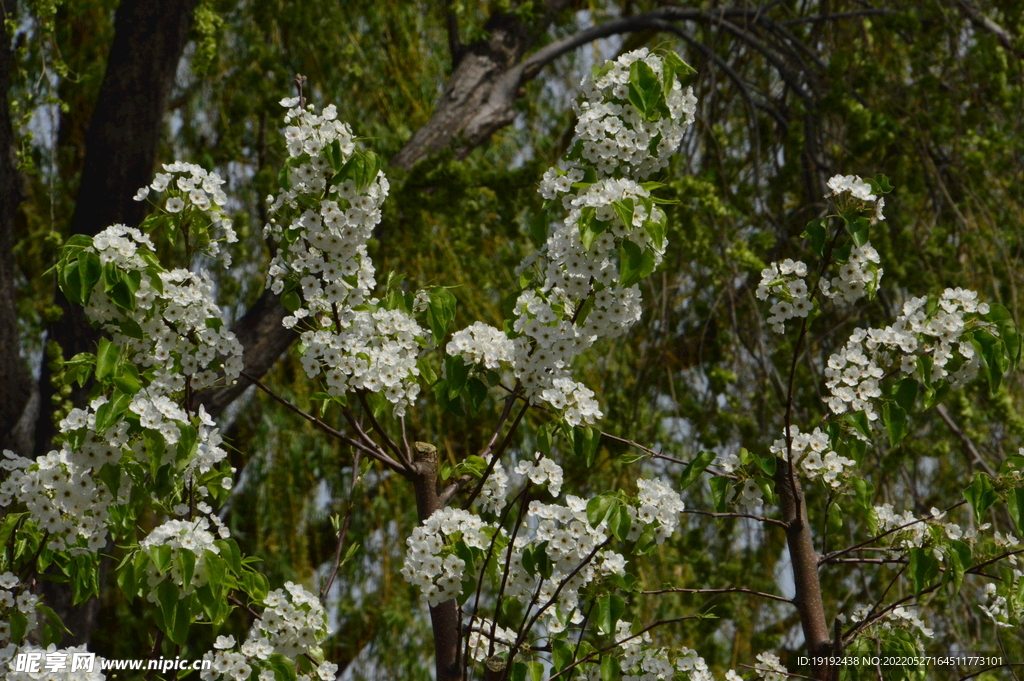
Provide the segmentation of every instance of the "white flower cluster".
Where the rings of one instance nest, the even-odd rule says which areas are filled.
[[[841,477],[845,477],[850,472],[848,469],[855,465],[855,461],[841,456],[829,449],[829,436],[818,428],[809,433],[801,433],[798,426],[790,425],[790,433],[793,461],[809,479],[820,479],[835,489],[841,485]],[[788,456],[786,440],[784,437],[775,441],[769,449],[772,453],[784,459]]]
[[[60,649],[51,643],[46,649],[30,644],[19,647],[12,644],[0,649],[0,676],[6,681],[105,681],[106,677],[100,669],[105,662],[104,658],[95,656],[91,671],[81,670],[72,671],[72,662],[76,653],[81,654],[89,653],[85,645]],[[39,654],[40,672],[14,671],[14,656],[22,653],[27,654],[34,653]]]
[[[256,620],[245,642],[236,649],[236,640],[230,636],[219,636],[214,645],[216,651],[207,653],[204,658],[212,661],[212,668],[202,670],[199,677],[204,681],[213,681],[217,679],[231,679],[235,681],[246,681],[254,671],[262,668],[257,677],[259,681],[274,681],[275,673],[264,663],[272,654],[279,654],[294,660],[320,645],[328,633],[326,613],[318,598],[299,585],[287,581],[285,588],[271,591],[264,600],[266,607],[260,618]],[[334,663],[321,662],[314,674],[298,674],[295,681],[334,681],[338,667]]]
[[[352,177],[337,183],[329,154],[340,154],[341,163],[359,161],[349,126],[336,120],[336,108],[330,104],[317,116],[311,106],[303,110],[295,97],[281,101],[288,109],[285,133],[292,165],[289,171],[289,186],[276,197],[269,197],[271,221],[263,230],[279,247],[270,267],[267,285],[274,293],[283,293],[287,283],[298,286],[302,301],[284,321],[285,326],[292,327],[306,319],[310,326],[300,334],[304,350],[303,367],[311,378],[325,371],[328,392],[339,396],[356,389],[383,393],[400,417],[419,392],[417,356],[425,331],[405,311],[380,309],[370,294],[376,285],[374,269],[365,246],[381,216],[381,208],[390,184],[380,170],[360,188]]]
[[[27,622],[26,631],[33,631],[38,623],[36,607],[40,600],[38,596],[25,589],[19,594],[16,589],[22,584],[17,576],[9,571],[0,575],[0,644],[7,643],[6,647],[0,648],[0,670],[5,658],[4,652],[13,650],[19,642],[11,641],[11,613],[16,611],[26,618]]]
[[[883,619],[870,626],[883,630],[890,630],[897,629],[910,630],[917,629],[923,636],[930,638],[934,636],[934,632],[931,628],[927,627],[925,623],[919,616],[916,609],[912,607],[899,606],[887,612]],[[872,607],[867,605],[857,606],[851,616],[855,622],[862,621],[872,611]]]
[[[492,637],[492,622],[481,618],[474,620],[468,642],[471,657],[478,662],[487,659]],[[514,645],[517,638],[517,631],[497,626],[493,630],[494,650],[494,655],[503,655]]]
[[[117,307],[100,284],[94,287],[85,310],[88,317],[111,335],[114,342],[127,348],[129,362],[139,367],[157,367],[151,388],[166,394],[184,389],[186,379],[194,390],[211,387],[219,380],[221,371],[228,383],[237,378],[242,368],[242,345],[222,321],[220,309],[213,296],[213,283],[209,273],[202,271],[197,274],[184,269],[161,271],[143,258],[142,249],[152,252],[153,245],[148,236],[133,228],[115,224],[94,237],[90,250],[96,253],[102,263],[112,263],[128,276],[138,278],[138,289],[133,296],[135,309],[131,312]],[[124,333],[125,322],[141,329],[141,339]]]
[[[97,485],[92,473],[108,461],[117,461],[121,454],[119,449],[101,444],[94,439],[75,452],[66,443],[60,451],[54,450],[33,460],[18,456],[9,450],[4,450],[4,459],[0,461],[0,467],[10,472],[10,476],[0,484],[0,508],[17,501],[24,504],[31,520],[50,535],[47,548],[53,551],[67,551],[72,555],[99,551],[106,543],[106,525],[110,506],[114,501],[106,485]],[[130,485],[123,485],[119,492],[123,498],[130,489]]]
[[[547,504],[535,500],[530,503],[527,513],[528,522],[533,528],[532,536],[520,534],[516,539],[506,586],[506,594],[528,604],[537,592],[542,604],[554,598],[559,584],[566,582],[557,596],[556,607],[545,612],[546,626],[553,632],[562,631],[569,622],[579,624],[584,616],[578,606],[580,590],[602,575],[624,574],[626,561],[622,555],[609,549],[600,549],[586,565],[580,566],[610,535],[607,520],[592,528],[586,514],[587,501],[567,494],[565,505]],[[684,509],[680,496],[658,481],[639,479],[638,506],[625,506],[632,520],[627,540],[636,540],[648,526],[656,526],[657,541],[661,543],[678,525],[678,514]],[[545,551],[552,564],[552,576],[541,583],[540,576],[531,576],[523,565],[523,554],[527,547],[540,545],[547,542]]]
[[[494,465],[490,474],[486,480],[477,499],[477,506],[483,512],[499,513],[506,504],[506,498],[509,482],[509,477],[499,459]],[[492,457],[488,455],[485,460],[489,465]]]
[[[526,460],[521,461],[515,469],[515,473],[528,477],[531,483],[538,485],[546,483],[552,496],[559,497],[564,479],[562,468],[549,457],[545,457],[538,451],[535,455],[537,459],[536,463]]]
[[[447,548],[446,539],[456,539],[456,534],[466,546],[484,549],[488,546],[489,536],[484,532],[485,524],[478,516],[460,509],[446,508],[437,511],[412,533],[406,542],[408,547],[401,572],[407,581],[421,588],[421,600],[433,606],[456,597],[460,592],[465,566],[465,562]]]
[[[765,681],[786,681],[789,677],[788,671],[786,667],[782,665],[779,657],[773,653],[763,652],[756,655],[756,672],[757,676]]]
[[[685,674],[689,681],[713,681],[713,677],[704,659],[691,649],[684,647],[671,651],[666,648],[655,648],[651,646],[652,640],[648,632],[634,638],[628,621],[620,620],[616,626],[615,639],[622,653],[619,663],[623,681],[653,681],[668,680],[680,678],[677,674]]]
[[[583,100],[573,142],[561,168],[549,168],[539,186],[542,197],[558,201],[568,214],[555,228],[541,252],[525,258],[517,273],[534,268],[544,283],[523,290],[514,308],[514,369],[529,399],[544,402],[562,413],[568,424],[594,423],[602,414],[592,391],[571,377],[571,361],[601,337],[614,337],[624,332],[641,317],[639,285],[621,286],[623,269],[644,263],[655,266],[663,259],[666,216],[639,182],[668,163],[694,116],[696,99],[675,80],[665,89],[662,80],[667,74],[664,59],[643,49],[626,54],[583,82]],[[639,59],[650,68],[665,94],[669,115],[645,119],[628,99],[630,70]],[[447,347],[450,355],[467,352],[467,364],[490,358],[492,367],[507,358],[506,345],[495,332],[486,332],[478,324],[472,338],[461,330]]]
[[[917,369],[917,355],[928,355],[931,359],[930,381],[935,382],[946,379],[955,390],[977,376],[981,366],[981,361],[972,344],[960,339],[970,324],[979,324],[977,319],[968,319],[966,315],[983,315],[989,312],[988,304],[976,302],[977,292],[957,288],[944,290],[933,313],[927,313],[925,298],[912,298],[904,304],[902,313],[893,325],[882,329],[855,329],[845,347],[841,351],[830,356],[825,372],[826,384],[832,394],[825,401],[833,412],[839,414],[848,411],[864,411],[870,421],[877,420],[878,414],[872,400],[882,395],[878,382],[898,359],[900,371],[910,375]],[[959,368],[951,372],[945,367],[954,359],[960,360]]]
[[[499,369],[502,362],[509,363],[513,362],[513,343],[503,332],[493,327],[478,321],[471,326],[454,333],[451,340],[446,347],[446,352],[452,356],[461,356],[466,364],[481,364],[489,369]]]
[[[749,513],[756,513],[764,504],[763,493],[761,489],[753,479],[747,479],[744,483],[737,498],[737,503],[742,510]]]
[[[525,604],[538,602],[546,607],[543,616],[545,628],[552,633],[562,632],[570,623],[579,624],[585,618],[579,605],[580,592],[596,580],[609,575],[625,575],[625,557],[609,548],[598,548],[610,539],[611,531],[605,518],[596,528],[590,525],[587,515],[587,500],[567,494],[564,505],[530,501],[524,524],[511,546],[508,571],[505,577],[505,594]],[[407,581],[420,587],[422,600],[432,606],[457,597],[461,591],[466,566],[452,545],[458,541],[470,548],[485,550],[496,532],[506,537],[505,530],[463,510],[447,508],[436,512],[409,537],[402,573]],[[683,507],[681,497],[659,481],[639,479],[636,503],[624,506],[632,521],[626,541],[634,541],[649,527],[653,527],[659,544],[677,528]],[[546,469],[543,458],[535,464],[524,461],[519,472],[553,485],[552,474],[560,481],[561,469],[556,466]],[[524,557],[537,551],[541,545],[550,565],[550,575],[533,574],[524,566]],[[485,648],[488,641],[475,640]]]
[[[978,606],[993,622],[997,628],[1007,628],[1012,629],[1017,627],[1024,613],[1024,605],[1019,598],[1014,598],[1014,601],[1008,600],[1006,596],[1000,594],[996,584],[990,582],[984,586],[985,602]],[[1018,592],[1018,587],[1022,574],[1020,570],[1015,570],[1014,581],[1005,592],[1014,595]]]
[[[169,520],[156,528],[139,543],[142,549],[166,545],[175,551],[187,550],[195,554],[194,572],[189,584],[185,584],[177,561],[172,561],[168,576],[161,575],[153,563],[148,564],[148,586],[151,587],[147,597],[150,602],[156,602],[156,586],[167,578],[180,587],[185,596],[197,587],[203,586],[208,581],[205,551],[210,551],[215,554],[220,554],[214,535],[210,532],[211,520],[216,527],[220,537],[225,538],[229,535],[228,528],[222,524],[219,518],[206,503],[200,502],[199,512],[210,513],[209,517],[198,517],[193,520]]]
[[[839,267],[838,276],[829,279],[822,277],[819,281],[819,287],[823,295],[839,303],[846,304],[851,304],[868,293],[870,288],[877,288],[884,271],[878,266],[880,259],[876,250],[871,245],[869,241],[862,246],[854,247],[851,251],[848,261]]]
[[[163,164],[164,173],[158,173],[150,185],[140,188],[134,198],[137,202],[145,200],[152,191],[169,193],[162,209],[170,214],[182,214],[182,218],[194,223],[200,215],[209,221],[209,225],[223,231],[223,240],[232,244],[238,241],[231,222],[223,208],[228,198],[220,187],[225,181],[216,173],[207,171],[198,165],[177,161],[171,164]],[[222,250],[218,239],[211,239],[205,250],[212,256],[219,256],[224,267],[231,267],[231,256],[226,250]]]
[[[919,519],[909,510],[902,513],[896,513],[892,504],[886,503],[872,508],[880,531],[887,531],[901,528],[890,536],[890,540],[897,546],[904,548],[919,548],[924,546],[929,536],[928,527],[929,523],[936,525],[944,526],[947,535],[954,539],[963,539],[973,542],[978,530],[988,529],[988,523],[966,533],[962,532],[957,524],[945,524],[937,522],[946,514],[938,509],[933,507],[928,515]]]
[[[840,196],[845,193],[849,193],[853,199],[866,203],[875,202],[875,219],[884,220],[883,210],[885,202],[884,197],[879,197],[872,193],[872,187],[858,176],[850,175],[846,176],[836,175],[828,180],[827,185],[830,191],[824,196],[827,198]]]
[[[779,263],[774,262],[761,272],[761,280],[756,290],[756,297],[764,302],[772,294],[778,299],[770,309],[771,315],[767,320],[775,333],[784,333],[785,329],[784,323],[793,317],[806,318],[814,306],[808,294],[808,287],[804,279],[807,274],[807,266],[803,262],[786,259]]]
[[[637,484],[639,489],[638,498],[639,505],[634,520],[638,520],[643,526],[657,522],[656,534],[657,543],[661,544],[666,539],[678,528],[679,516],[685,509],[681,496],[660,480],[639,478]]]
[[[584,98],[577,108],[577,124],[570,158],[578,157],[606,176],[616,172],[642,179],[665,167],[680,145],[686,127],[693,123],[696,109],[696,100],[691,87],[684,90],[675,77],[666,94],[666,102],[670,115],[646,121],[628,100],[631,66],[641,60],[655,73],[661,85],[665,76],[663,59],[644,48],[622,55],[595,74],[587,75],[581,84]]]

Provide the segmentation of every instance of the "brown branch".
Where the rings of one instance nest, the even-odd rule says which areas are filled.
[[[786,522],[776,519],[751,514],[727,512],[713,512],[687,509],[681,512],[687,514],[693,514],[702,515],[710,517],[731,517],[752,519],[763,523],[772,524],[784,528],[789,527]]]
[[[764,598],[778,601],[793,604],[793,599],[745,588],[736,587],[724,588],[693,589],[687,588],[677,588],[673,587],[659,590],[640,591],[639,594],[650,595],[656,595],[670,593],[720,594],[731,593],[740,593],[758,596]]]
[[[242,371],[241,376],[249,380],[274,400],[305,419],[326,433],[366,454],[404,476],[408,476],[408,470],[396,461],[392,459],[378,446],[374,449],[349,437],[337,430],[278,395],[257,378]]]
[[[602,431],[599,432],[601,436],[618,443],[627,445],[644,452],[653,458],[659,459],[682,465],[688,465],[692,462],[687,461],[658,452],[637,442]],[[720,472],[709,468],[705,470],[710,474],[716,477],[723,477],[738,481],[738,476]]]
[[[939,516],[930,515],[890,529],[871,538],[858,543],[850,547],[827,554],[821,557],[818,564],[822,564],[830,561],[834,558],[863,548],[889,535],[902,530],[912,525],[930,520]],[[967,503],[967,500],[962,500],[947,508],[941,515],[944,515],[953,509]]]
[[[996,473],[994,470],[983,457],[970,437],[962,430],[949,413],[947,408],[942,403],[936,406],[936,410],[940,417],[958,438],[964,446],[971,458],[991,476],[996,478]]]

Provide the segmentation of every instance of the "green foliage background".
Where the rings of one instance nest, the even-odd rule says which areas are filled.
[[[797,20],[817,14],[858,10],[861,3],[787,0],[766,10],[789,30],[813,76],[801,97],[758,50],[711,24],[684,24],[690,43],[670,35],[638,34],[582,48],[551,66],[525,88],[517,121],[464,160],[442,155],[405,172],[388,170],[393,189],[371,250],[378,272],[399,271],[409,286],[452,285],[459,304],[456,326],[501,320],[501,298],[514,287],[513,267],[534,248],[529,231],[542,210],[535,183],[562,152],[575,121],[568,105],[579,77],[595,61],[635,46],[662,44],[677,51],[697,69],[698,121],[664,179],[670,199],[670,249],[661,267],[644,286],[645,315],[629,337],[590,350],[578,369],[605,407],[603,429],[686,459],[701,450],[764,452],[781,431],[781,392],[793,338],[770,335],[753,294],[760,269],[770,260],[810,256],[800,231],[823,208],[819,179],[837,172],[871,176],[886,173],[896,188],[874,237],[885,271],[880,296],[846,311],[827,308],[798,363],[796,422],[811,426],[823,416],[821,363],[858,326],[888,324],[905,297],[963,285],[1020,316],[1024,137],[1021,41],[1012,52],[945,2],[902,2],[889,14],[822,22]],[[294,73],[307,75],[307,95],[318,104],[334,103],[367,146],[389,159],[428,118],[451,70],[441,3],[406,1],[202,0],[171,104],[160,159],[195,161],[226,176],[239,235],[234,271],[219,276],[219,296],[229,315],[238,316],[262,291],[267,249],[262,239],[263,206],[284,156],[278,100],[292,93]],[[78,0],[47,7],[31,1],[36,33],[21,46],[15,94],[28,190],[16,253],[20,270],[23,354],[38,356],[43,325],[52,314],[52,280],[44,275],[66,235],[82,161],[85,132],[99,87],[116,4],[110,0]],[[273,585],[292,579],[312,585],[335,548],[329,516],[345,506],[352,456],[263,395],[249,393],[226,415],[234,465],[243,473],[226,516],[243,550],[261,557]],[[349,535],[361,548],[343,569],[329,605],[337,627],[327,658],[370,678],[429,678],[430,638],[424,609],[397,571],[416,516],[411,487],[403,480],[370,472]],[[687,529],[635,570],[654,584],[779,590],[786,557],[784,536],[734,520],[693,518]],[[739,596],[674,595],[642,599],[633,614],[642,621],[713,609],[719,617],[658,631],[664,643],[693,647],[720,671],[767,649],[797,650],[799,619],[789,606]],[[876,442],[861,465],[876,487],[876,500],[918,512],[955,502],[978,462],[932,409],[914,420],[910,437],[897,450]],[[948,403],[949,414],[993,467],[1023,444],[1020,379],[1012,376],[992,397],[979,382]],[[482,449],[497,418],[498,405],[491,403],[475,418],[415,409],[409,437],[435,443],[452,464]],[[107,588],[92,648],[107,657],[132,658],[152,647],[145,615]],[[594,468],[566,467],[567,487],[582,493],[629,485],[642,468],[677,477],[679,470],[652,462],[624,464],[627,448],[604,441]],[[876,595],[894,576],[888,568],[852,572],[828,567],[821,572],[830,617]],[[932,603],[949,617],[933,644],[938,650],[990,640],[994,632],[969,596],[945,602]],[[580,24],[652,8],[657,2],[589,0],[559,15],[551,37],[575,32]],[[535,13],[530,2],[453,2],[466,43],[483,36],[485,19],[496,9]],[[267,378],[274,390],[307,407],[313,391],[292,350]],[[1024,5],[1007,0],[977,3],[1013,35],[1024,33]],[[865,538],[864,518],[852,514],[828,539],[833,547]],[[687,508],[713,508],[710,489],[703,481],[687,490]],[[821,529],[827,495],[820,488],[811,495],[811,523]],[[1024,647],[1020,632],[1002,633],[1005,647]],[[518,451],[532,452],[531,423]],[[730,79],[723,64],[744,78],[743,89]],[[1008,519],[994,514],[990,521],[1009,532]],[[238,614],[236,634],[243,636],[248,623]],[[196,640],[197,657],[210,641]]]

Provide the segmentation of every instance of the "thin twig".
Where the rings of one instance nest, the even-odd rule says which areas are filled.
[[[680,588],[669,588],[657,590],[643,591],[638,592],[645,595],[654,595],[670,593],[687,593],[710,594],[740,593],[753,595],[769,599],[792,604],[793,599],[745,588],[735,587],[729,588],[718,588],[702,589]]]
[[[276,401],[312,423],[325,432],[368,455],[396,471],[404,475],[408,472],[396,461],[392,459],[378,447],[374,450],[364,444],[352,439],[328,425],[319,419],[303,410],[275,393],[257,378],[242,371],[240,375],[250,381]]]

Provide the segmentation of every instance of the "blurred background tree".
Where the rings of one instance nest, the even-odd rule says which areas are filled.
[[[673,199],[667,259],[644,291],[645,314],[628,339],[595,349],[578,369],[604,405],[603,430],[685,459],[697,451],[765,450],[781,431],[782,379],[774,368],[791,347],[770,337],[752,292],[765,262],[806,253],[798,234],[823,208],[824,181],[834,173],[887,174],[896,188],[874,240],[885,269],[881,296],[847,314],[831,312],[799,358],[797,421],[814,424],[822,414],[820,365],[860,320],[885,326],[905,297],[963,285],[1019,315],[1024,92],[1021,67],[1023,6],[1010,0],[921,0],[886,4],[855,0],[666,3],[641,0],[332,0],[74,0],[3,0],[6,40],[0,60],[0,386],[0,445],[27,454],[48,452],[55,419],[86,395],[50,386],[59,359],[93,347],[95,336],[45,273],[66,237],[141,220],[146,205],[130,200],[160,163],[180,159],[199,163],[225,176],[239,235],[233,270],[216,272],[219,296],[246,348],[246,368],[301,406],[315,408],[276,299],[263,291],[265,196],[273,189],[282,158],[279,99],[295,93],[295,74],[306,75],[304,95],[317,104],[333,103],[366,144],[388,160],[392,194],[371,251],[380,272],[401,271],[412,285],[455,285],[460,325],[500,320],[503,297],[515,288],[513,268],[547,233],[536,182],[571,137],[575,87],[592,64],[643,45],[675,49],[695,68],[698,120],[664,179]],[[346,513],[352,456],[267,397],[241,385],[201,396],[228,428],[241,481],[225,511],[234,536],[278,579],[315,584],[329,564],[335,544],[330,515]],[[350,678],[429,678],[430,644],[424,609],[397,571],[416,513],[407,486],[371,472],[365,499],[356,500],[349,537],[359,548],[331,590],[329,609],[336,630],[327,653]],[[897,501],[919,514],[959,494],[971,472],[993,470],[1022,444],[1021,383],[1013,377],[992,397],[979,386],[919,417],[901,449],[877,443],[866,456],[878,503]],[[789,595],[784,537],[736,520],[693,518],[688,528],[639,571],[665,585],[743,586]],[[784,604],[735,595],[672,595],[643,600],[643,619],[714,607],[719,617],[660,632],[666,643],[693,647],[718,669],[765,649],[798,650],[802,639],[797,614]],[[98,609],[73,609],[54,584],[46,596],[91,648],[108,657],[131,658],[152,647],[150,628],[107,583]],[[435,443],[452,463],[481,449],[490,421],[423,410],[414,417],[416,439]],[[673,477],[679,468],[650,458],[627,472],[628,446],[605,438],[594,470],[566,472],[582,492],[622,484],[639,466]],[[821,572],[830,614],[877,597],[895,573],[875,566],[853,578],[828,566]],[[936,631],[935,649],[981,647],[993,629],[969,597],[943,605],[950,619]],[[714,506],[707,485],[688,488],[688,509]],[[858,537],[859,519],[833,530],[836,543]],[[811,501],[811,523],[823,527],[827,497]],[[1023,648],[1020,632],[1003,633],[1000,645]],[[518,451],[532,452],[529,430]]]

